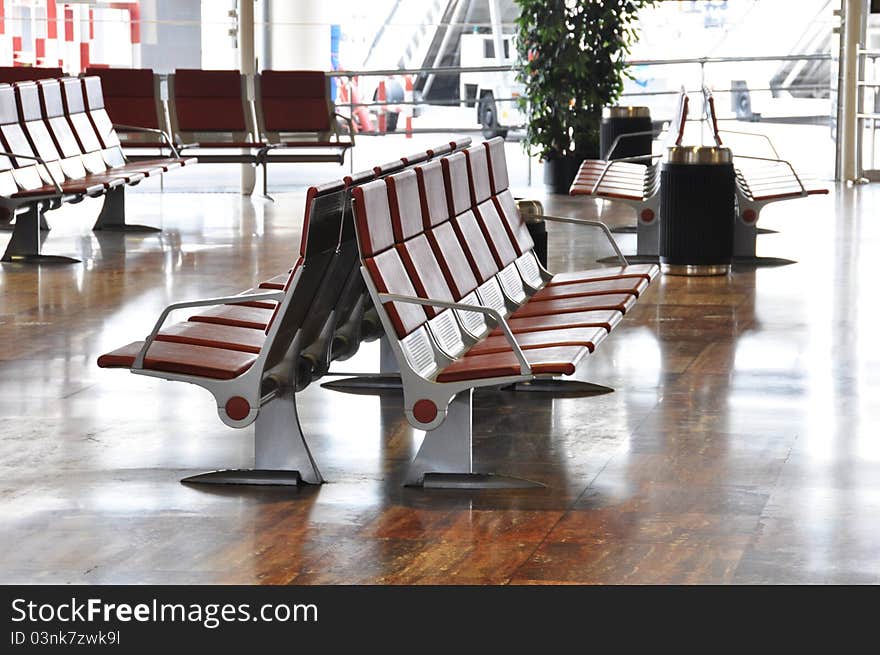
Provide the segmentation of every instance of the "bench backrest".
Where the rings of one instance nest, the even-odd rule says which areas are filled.
[[[673,117],[668,131],[665,146],[680,146],[684,136],[689,108],[689,98],[683,87],[679,94],[676,106],[676,111]]]
[[[105,107],[101,78],[94,76],[82,77],[82,86],[85,97],[87,112],[97,135],[105,149],[116,148],[120,147],[121,143],[117,133]]]
[[[182,142],[198,141],[197,134],[207,134],[209,139],[215,141],[246,142],[254,132],[250,104],[247,100],[246,77],[236,70],[213,70],[177,69],[174,74],[168,76],[169,113],[173,135]]]
[[[719,131],[714,96],[707,86],[703,86],[702,90],[707,117],[712,130],[712,134],[715,145],[719,147],[723,146],[723,142]]]
[[[69,77],[60,80],[60,91],[64,111],[71,126],[75,137],[80,147],[83,152],[94,152],[103,150],[103,146],[88,115],[83,88],[82,79]]]
[[[256,105],[256,115],[260,134],[272,142],[280,141],[280,134],[316,134],[326,136],[333,131],[333,107],[330,97],[328,79],[322,71],[281,71],[267,70],[254,77]]]
[[[61,68],[55,67],[46,68],[38,67],[22,67],[0,67],[0,83],[10,83],[25,81],[31,81],[50,78],[59,78],[63,76],[63,72]]]
[[[39,95],[39,88],[36,82],[20,82],[13,85],[17,102],[21,129],[30,145],[30,150],[46,161],[49,169],[57,180],[83,178],[86,173],[81,161],[63,158],[54,141],[45,122]],[[46,183],[51,183],[51,178],[43,174],[43,178]],[[23,147],[19,146],[16,151],[28,154]]]
[[[264,370],[270,369],[285,359],[308,349],[334,329],[348,318],[355,306],[364,304],[358,300],[366,297],[366,289],[359,271],[359,261],[351,199],[353,191],[361,185],[374,181],[377,175],[373,174],[348,183],[341,181],[310,188],[307,193],[305,217],[297,267],[301,267],[296,288],[292,290],[293,296],[280,305],[274,323],[269,326],[269,348]],[[321,376],[329,367],[332,343],[331,339],[323,343],[318,360],[311,362],[311,375]],[[296,350],[291,352],[294,337],[298,338]],[[307,384],[310,378],[302,382]]]
[[[0,84],[0,142],[4,151],[33,156],[35,154],[19,122],[19,115],[14,88],[8,84]],[[42,166],[36,166],[36,162],[30,159],[0,156],[0,170],[11,170],[13,178],[21,189],[35,189],[50,181],[46,172]],[[11,188],[7,184],[4,188]]]
[[[160,78],[150,69],[89,68],[85,72],[86,76],[99,78],[102,90],[103,105],[116,124],[120,125],[117,132],[122,134],[126,141],[151,143],[161,141],[156,135],[137,131],[127,130],[124,126],[129,126],[167,130],[167,120],[160,90]]]

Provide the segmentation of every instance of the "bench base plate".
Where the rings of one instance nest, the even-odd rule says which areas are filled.
[[[81,260],[75,258],[57,255],[33,254],[23,254],[21,255],[8,255],[3,257],[2,261],[6,263],[31,264],[49,264],[53,265],[60,264],[74,264],[81,263]]]
[[[306,483],[302,480],[298,471],[247,469],[233,469],[231,470],[221,470],[195,475],[182,479],[181,482],[187,484],[238,485],[271,486],[298,486]]]
[[[735,256],[733,262],[734,268],[776,267],[798,263],[794,260],[772,257],[750,256]]]
[[[323,383],[321,387],[346,393],[361,394],[369,394],[383,391],[398,390],[402,390],[402,382],[399,374],[369,374],[365,375],[359,375],[338,380]]]
[[[133,224],[124,224],[120,225],[108,224],[98,227],[94,227],[93,230],[98,231],[112,232],[141,233],[150,233],[161,232],[160,228],[145,225]]]
[[[542,483],[526,479],[494,474],[472,473],[425,473],[421,487],[428,489],[480,489],[543,488],[547,486]]]
[[[589,396],[600,395],[614,392],[613,388],[593,383],[575,380],[545,379],[536,379],[529,382],[520,382],[501,387],[506,391],[551,393],[562,396]]]

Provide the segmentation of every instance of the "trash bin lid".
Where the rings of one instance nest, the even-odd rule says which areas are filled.
[[[648,107],[640,106],[613,106],[603,108],[603,118],[650,118],[650,111]]]
[[[666,159],[667,163],[701,165],[710,164],[728,164],[732,162],[732,152],[729,148],[716,146],[673,146],[666,149]]]

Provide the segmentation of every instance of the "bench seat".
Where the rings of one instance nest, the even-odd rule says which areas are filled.
[[[602,327],[610,332],[623,318],[623,313],[615,309],[610,310],[602,310],[582,311],[556,315],[541,315],[517,318],[511,318],[508,322],[512,332],[516,334],[537,331],[584,327]],[[498,335],[503,334],[500,328],[495,328],[489,335]]]
[[[550,346],[574,346],[585,347],[592,353],[596,347],[609,333],[605,327],[575,327],[520,333],[516,333],[516,339],[519,346],[524,350],[528,350]],[[504,334],[496,334],[486,338],[472,347],[468,352],[470,356],[485,354],[508,352],[512,349]]]
[[[535,301],[531,300],[521,306],[511,314],[511,319],[523,318],[539,316],[558,316],[568,313],[574,313],[592,310],[614,310],[624,313],[636,303],[636,296],[629,294],[604,294],[593,296],[579,296],[571,298],[561,298]]]
[[[259,286],[260,289],[270,289],[283,290],[290,277],[290,272],[275,276],[263,282]]]
[[[160,341],[153,341],[144,360],[144,369],[221,380],[230,380],[241,375],[249,369],[256,359],[256,355],[237,351],[194,345]],[[131,368],[144,343],[143,341],[137,341],[99,357],[98,366],[104,368]]]
[[[593,296],[607,294],[631,294],[637,297],[648,288],[649,280],[639,276],[627,278],[613,278],[605,280],[590,280],[567,284],[544,287],[532,296],[531,302],[560,298]]]
[[[439,382],[451,382],[520,375],[520,364],[512,351],[491,354],[466,354],[443,369],[435,379]],[[528,359],[534,375],[570,375],[574,373],[577,365],[591,351],[585,346],[561,346],[540,348],[528,351]]]
[[[250,328],[214,323],[191,321],[184,321],[162,329],[156,336],[157,341],[175,342],[259,354],[266,338],[265,329]]]
[[[265,330],[275,310],[258,307],[253,307],[242,304],[216,306],[187,318],[190,321],[195,322],[212,323],[237,327]]]
[[[603,280],[636,277],[651,281],[659,274],[659,266],[655,264],[630,264],[626,266],[609,267],[579,271],[555,273],[547,285],[549,287],[572,284],[594,280]]]

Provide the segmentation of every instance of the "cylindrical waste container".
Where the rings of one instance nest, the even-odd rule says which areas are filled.
[[[526,225],[534,244],[534,251],[541,265],[546,269],[548,256],[546,223],[543,217],[544,211],[542,203],[536,200],[524,199],[516,199],[516,205]]]
[[[735,175],[730,148],[707,146],[682,147],[667,148],[666,158],[661,167],[659,245],[661,268],[664,274],[683,275],[723,275],[729,273],[733,255],[735,208]]]
[[[629,157],[643,156],[648,157],[652,154],[653,130],[649,107],[616,106],[604,108],[600,129],[600,158],[617,159]],[[622,138],[614,145],[615,140],[622,134],[639,133],[634,136]],[[609,158],[609,151],[613,147],[613,151]]]

